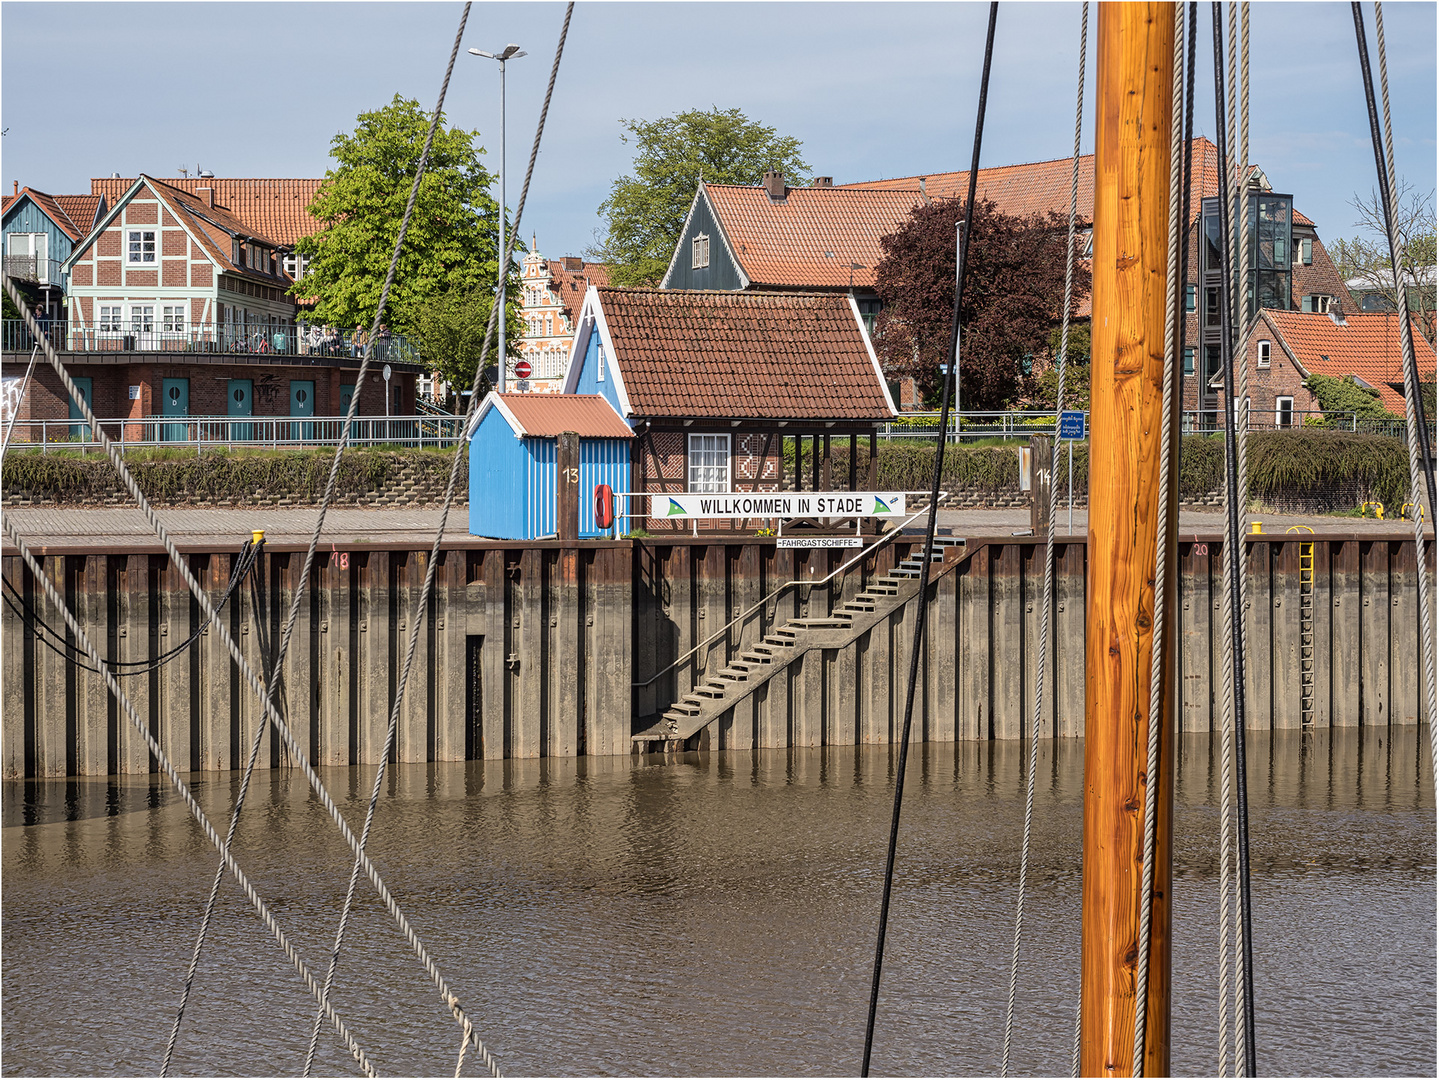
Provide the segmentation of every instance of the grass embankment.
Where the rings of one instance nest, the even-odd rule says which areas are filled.
[[[126,452],[125,460],[142,491],[152,500],[169,503],[188,502],[227,503],[261,497],[287,498],[299,502],[317,500],[323,493],[335,452],[330,448],[283,450],[208,450],[201,454],[176,449],[150,448]],[[24,451],[7,453],[0,477],[4,489],[36,501],[51,500],[70,503],[101,503],[113,496],[120,482],[117,473],[102,453]],[[403,474],[432,482],[442,492],[447,481],[451,455],[449,450],[380,448],[349,449],[342,457],[335,491],[342,500],[386,491]]]

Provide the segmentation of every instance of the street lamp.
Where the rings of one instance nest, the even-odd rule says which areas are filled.
[[[468,50],[470,54],[495,60],[499,63],[501,79],[501,150],[499,216],[499,250],[497,258],[499,315],[498,356],[498,391],[504,393],[506,383],[505,318],[506,283],[508,267],[504,265],[507,242],[505,222],[506,205],[505,188],[505,77],[506,61],[528,55],[517,45],[511,42],[503,50],[493,53],[472,48]]]

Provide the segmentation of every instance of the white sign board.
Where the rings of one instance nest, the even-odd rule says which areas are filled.
[[[776,547],[782,549],[817,549],[840,548],[858,548],[863,546],[864,542],[859,536],[836,537],[781,537],[776,539]]]
[[[905,517],[905,495],[901,492],[758,492],[752,493],[678,494],[650,495],[650,518],[788,518],[811,517],[846,518]]]

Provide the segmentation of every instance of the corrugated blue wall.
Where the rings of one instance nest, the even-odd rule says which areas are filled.
[[[44,233],[48,235],[48,259],[52,260],[58,275],[58,265],[70,257],[74,246],[69,237],[27,196],[11,206],[5,215],[3,223],[3,233],[7,236],[11,233]],[[8,254],[9,248],[7,240],[4,244],[4,253]],[[51,284],[61,285],[59,278]]]
[[[606,356],[605,378],[601,381],[598,377],[601,336],[597,325],[590,330],[575,392],[579,394],[601,394],[620,415],[624,415],[620,404],[614,372],[613,357]]]
[[[473,535],[504,539],[525,539],[531,536],[527,532],[527,502],[526,471],[522,464],[529,453],[497,409],[492,408],[483,417],[470,443],[469,510],[469,531]]]
[[[595,523],[594,491],[600,484],[607,484],[616,493],[630,491],[630,441],[617,439],[582,439],[580,449],[580,511],[579,534],[583,539],[622,535],[630,529],[630,523],[619,517],[626,509],[626,500],[617,496],[614,501],[615,520],[610,529],[600,530]]]
[[[557,439],[552,437],[546,438],[527,437],[522,440],[525,454],[523,473],[527,487],[525,519],[528,539],[554,535],[556,531],[556,473]]]

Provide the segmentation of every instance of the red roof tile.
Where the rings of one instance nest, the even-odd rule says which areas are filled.
[[[81,238],[88,235],[96,223],[96,218],[102,204],[106,202],[102,197],[93,195],[63,195],[55,196],[55,201],[76,227]]]
[[[27,196],[63,231],[74,241],[79,241],[91,231],[97,199],[91,204],[88,218],[81,214],[82,220],[78,220],[69,213],[68,208],[76,206],[75,200],[91,200],[91,196],[52,196],[43,192],[25,187],[15,194],[5,197],[3,211],[8,211],[11,205],[22,196]]]
[[[1340,378],[1353,374],[1378,389],[1386,409],[1402,416],[1404,412],[1402,351],[1400,345],[1397,313],[1349,314],[1340,326],[1327,314],[1265,309],[1263,313],[1306,372]],[[1435,364],[1435,351],[1415,325],[1413,337],[1417,364],[1421,372],[1433,372]]]
[[[603,264],[585,261],[575,257],[546,260],[552,280],[552,287],[566,314],[573,321],[577,318],[589,285],[605,286],[609,284],[608,268]]]
[[[588,438],[629,438],[633,436],[632,430],[603,396],[597,394],[581,395],[508,393],[494,395],[520,424],[524,435],[547,437],[571,431]]]
[[[919,190],[859,190],[839,188],[793,188],[782,201],[772,200],[764,188],[709,184],[703,187],[731,245],[732,253],[753,285],[792,288],[848,288],[851,284],[874,287],[874,269],[882,256],[879,239],[901,227],[912,208],[924,200]]]
[[[652,290],[600,288],[598,297],[633,414],[640,417],[811,419],[864,421],[888,419],[892,414],[863,332],[848,297],[829,294]]]
[[[300,238],[319,231],[321,225],[308,212],[308,207],[324,180],[317,179],[180,177],[164,180],[169,187],[193,194],[204,188],[213,188],[216,205],[227,210],[244,226],[244,231],[290,246]],[[92,178],[91,195],[104,195],[111,206],[134,184],[135,178]]]

